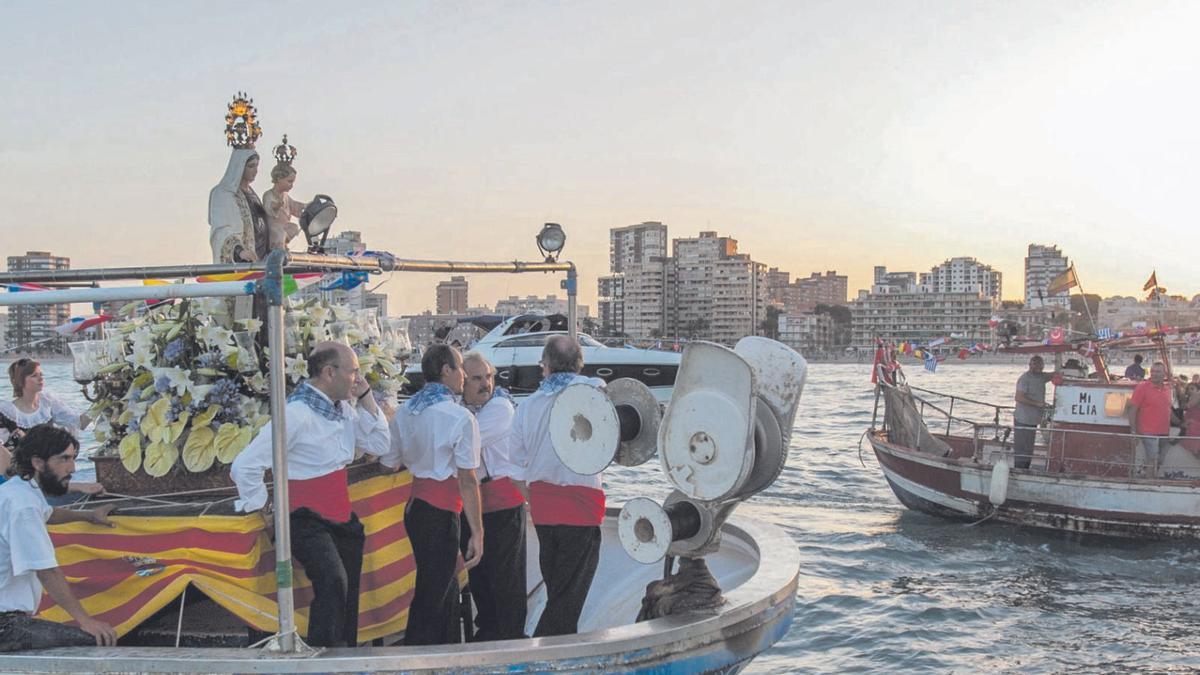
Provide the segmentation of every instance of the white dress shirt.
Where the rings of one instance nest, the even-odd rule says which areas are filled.
[[[58,568],[54,549],[45,524],[53,511],[36,482],[14,477],[0,486],[0,612],[16,611],[33,614],[41,600],[42,586],[36,571]]]
[[[444,400],[429,406],[415,416],[402,405],[391,422],[391,451],[380,458],[381,463],[394,468],[404,464],[414,477],[441,481],[455,476],[458,469],[477,469],[480,464],[480,431],[474,415],[454,401]]]
[[[344,418],[339,422],[326,419],[302,401],[290,401],[285,405],[287,470],[289,480],[305,480],[320,477],[348,466],[356,457],[356,446],[368,454],[380,456],[388,451],[390,438],[387,420],[380,409],[374,416],[364,408],[352,406],[346,401],[337,402]],[[235,459],[231,467],[231,476],[238,490],[239,498],[235,503],[235,509],[246,512],[259,510],[265,505],[268,495],[263,479],[265,471],[272,467],[272,423],[268,423]]]
[[[541,481],[561,486],[580,486],[602,490],[601,474],[585,475],[575,473],[562,464],[553,447],[549,432],[550,412],[559,392],[549,393],[540,389],[525,399],[517,409],[513,423],[510,439],[510,456],[513,462],[522,468],[524,479],[527,483]],[[578,375],[570,384],[586,383],[602,389],[606,383],[601,379]]]
[[[494,479],[508,477],[514,480],[524,480],[522,467],[515,463],[511,456],[511,429],[515,414],[515,407],[511,401],[501,396],[493,396],[476,414],[476,419],[479,429],[484,473],[480,479],[487,477]]]

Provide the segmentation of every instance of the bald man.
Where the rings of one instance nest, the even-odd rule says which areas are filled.
[[[378,457],[391,448],[387,417],[371,395],[354,352],[343,343],[322,342],[308,355],[308,377],[288,399],[285,409],[288,482],[292,553],[312,582],[314,597],[310,607],[307,641],[314,646],[357,646],[359,586],[365,535],[357,516],[351,511],[346,468],[354,460],[356,446]],[[272,521],[263,479],[265,471],[272,466],[272,424],[267,424],[234,461],[230,471],[240,496],[234,506],[241,512],[260,512],[269,528]]]

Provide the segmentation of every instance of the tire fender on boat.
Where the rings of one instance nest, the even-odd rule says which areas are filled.
[[[1010,467],[1006,458],[1002,458],[993,465],[989,494],[989,501],[995,508],[1003,505],[1006,500],[1008,488],[1010,472]]]

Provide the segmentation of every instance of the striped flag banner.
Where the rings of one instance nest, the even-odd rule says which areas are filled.
[[[284,295],[290,295],[303,288],[319,282],[323,275],[319,273],[284,274],[283,287]],[[250,281],[261,279],[266,275],[261,271],[248,272],[206,275],[197,277],[197,281],[202,282]]]
[[[266,632],[278,631],[274,546],[265,533],[259,514],[228,516],[113,516],[114,529],[79,522],[49,527],[59,563],[75,595],[91,615],[114,626],[120,636],[128,633],[163,607],[176,600],[189,584],[249,625]],[[411,491],[411,475],[406,471],[372,477],[350,485],[350,497],[366,533],[360,592],[359,639],[364,642],[402,631],[406,625],[415,579],[415,564],[402,517]],[[308,614],[312,596],[311,582],[295,562],[296,624],[302,634],[307,634]],[[38,614],[41,618],[63,623],[71,622],[70,616],[44,593]]]

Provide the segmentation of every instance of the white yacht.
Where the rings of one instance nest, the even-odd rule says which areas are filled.
[[[483,316],[463,320],[490,332],[476,342],[465,347],[464,351],[478,351],[493,364],[497,371],[496,384],[507,389],[517,398],[528,395],[537,389],[542,378],[540,360],[545,342],[549,336],[567,333],[567,318],[562,315],[525,314],[511,317]],[[664,404],[670,399],[681,357],[678,352],[627,347],[608,347],[588,335],[580,333],[579,338],[583,349],[584,365],[583,374],[609,380],[628,377],[645,383],[660,403]],[[415,393],[424,384],[418,359],[405,372],[407,379],[406,393]]]

